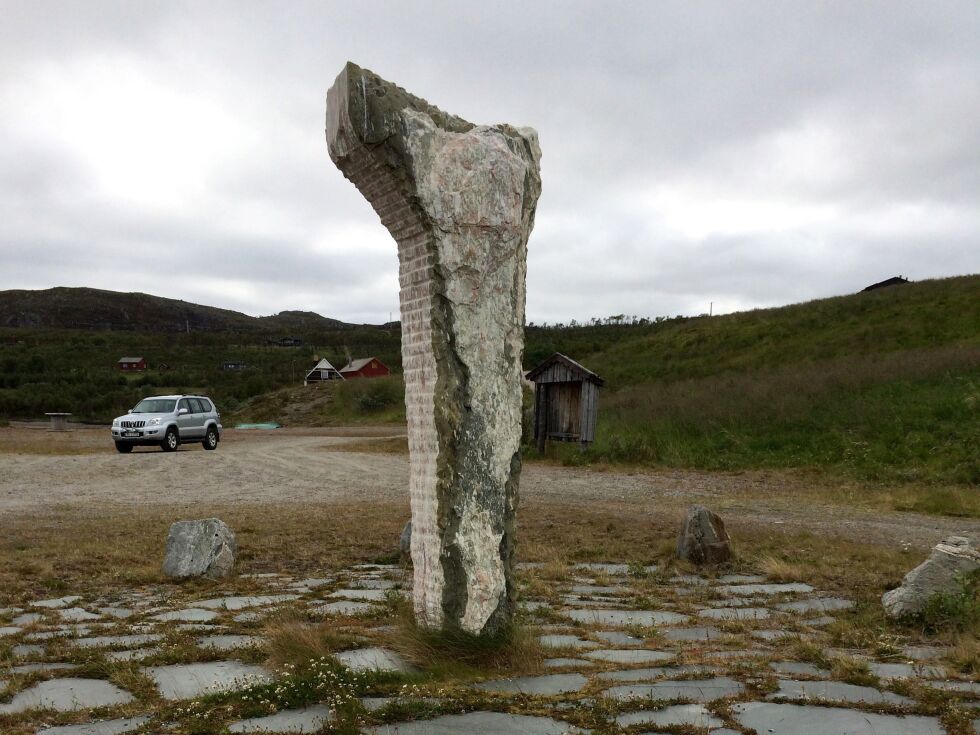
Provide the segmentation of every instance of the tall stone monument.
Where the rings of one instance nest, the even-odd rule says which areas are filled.
[[[540,151],[535,130],[504,125],[478,126],[444,112],[368,71],[348,62],[327,94],[327,137],[331,159],[374,208],[398,244],[403,359],[409,440],[415,613],[420,625],[484,634],[497,632],[511,620],[516,601],[512,570],[520,462],[523,336],[527,242],[540,192]]]

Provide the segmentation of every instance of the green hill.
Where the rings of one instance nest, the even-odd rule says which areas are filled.
[[[16,290],[0,291],[0,327],[135,331],[153,333],[206,332],[228,332],[243,333],[304,331],[345,328],[354,326],[310,312],[286,311],[274,316],[252,317],[238,312],[140,293],[127,293],[87,288],[72,288],[58,287],[44,290]]]
[[[555,447],[551,451],[572,462],[606,461],[731,470],[766,467],[828,467],[868,480],[933,482],[977,485],[980,481],[980,276],[970,276],[923,282],[779,308],[626,327],[610,326],[528,330],[529,364],[557,350],[573,356],[605,378],[596,442],[583,454],[569,447]]]
[[[721,316],[627,321],[617,317],[600,324],[527,328],[526,367],[530,368],[556,350],[569,355],[604,377],[596,442],[583,452],[571,445],[551,445],[547,453],[569,463],[602,462],[712,469],[813,468],[871,481],[977,486],[980,474],[980,275],[917,283],[788,306]],[[403,415],[397,398],[402,389],[397,376],[372,388],[341,388],[333,400],[317,399],[315,410],[304,411],[295,388],[315,355],[342,365],[345,353],[378,357],[399,372],[400,336],[396,325],[360,327],[294,311],[263,319],[139,294],[110,294],[84,289],[55,289],[45,292],[0,292],[0,323],[22,325],[0,329],[0,418],[38,418],[46,411],[66,409],[82,419],[103,421],[132,405],[140,396],[167,391],[204,391],[216,398],[224,413],[243,419],[275,420],[278,406],[290,405],[289,417],[318,424],[399,420]],[[138,375],[119,375],[114,362],[122,355],[145,355],[154,369]],[[303,338],[304,347],[271,347],[270,340],[286,335]],[[242,372],[221,371],[221,362],[242,359],[250,366]],[[191,311],[203,319],[187,331]],[[113,305],[97,307],[100,298]]]
[[[285,312],[269,317],[252,317],[241,313],[138,293],[123,293],[77,288],[58,288],[41,291],[0,291],[0,354],[0,419],[42,418],[45,411],[70,411],[75,420],[105,422],[134,405],[142,396],[171,392],[204,392],[214,397],[223,412],[231,412],[248,399],[288,385],[300,383],[317,356],[342,366],[348,351],[354,356],[375,356],[396,369],[400,364],[400,337],[397,329],[345,323],[308,312]],[[146,357],[150,370],[122,375],[115,364],[123,356]],[[243,361],[247,367],[240,371],[222,370],[224,361]],[[298,339],[302,346],[281,347],[278,342],[286,337]]]

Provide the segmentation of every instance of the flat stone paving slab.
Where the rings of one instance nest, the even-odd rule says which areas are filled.
[[[699,728],[714,728],[724,726],[725,722],[714,716],[701,704],[684,704],[669,706],[661,710],[648,710],[625,713],[616,718],[616,724],[622,727],[628,727],[634,725],[653,725],[659,727],[684,726],[691,726]]]
[[[778,674],[797,676],[811,676],[815,678],[823,678],[828,676],[830,672],[815,665],[810,663],[793,661],[777,661],[769,663],[769,667]]]
[[[22,658],[35,655],[42,655],[45,650],[44,646],[33,644],[21,644],[12,647],[11,651],[14,656],[18,658]]]
[[[764,576],[757,575],[735,574],[722,575],[717,580],[718,583],[723,585],[744,584],[754,584],[767,582]]]
[[[145,648],[143,649],[130,649],[114,651],[108,651],[103,654],[106,660],[117,662],[122,662],[137,661],[157,653],[157,648]]]
[[[619,671],[599,672],[595,678],[604,681],[635,682],[650,681],[670,677],[685,675],[693,675],[708,677],[718,672],[715,666],[693,665],[682,665],[680,666],[652,667]]]
[[[58,614],[61,620],[68,622],[82,622],[100,619],[100,615],[92,613],[80,607],[73,607],[58,610]]]
[[[723,594],[738,595],[746,595],[750,596],[757,595],[765,595],[769,596],[781,594],[796,594],[809,593],[814,591],[813,587],[807,584],[799,583],[782,583],[760,584],[755,583],[749,584],[724,585],[718,588]]]
[[[905,679],[918,678],[939,679],[946,676],[945,670],[941,667],[932,665],[913,665],[901,663],[889,663],[869,662],[868,666],[872,674],[882,679]]]
[[[386,600],[388,591],[383,589],[340,589],[326,596],[333,599],[339,598],[366,601],[381,602]]]
[[[39,607],[53,609],[68,607],[77,601],[82,599],[81,596],[70,595],[59,598],[48,599],[37,601],[30,603],[32,607]]]
[[[735,703],[731,708],[732,714],[742,726],[753,729],[760,733],[776,733],[784,735],[943,735],[944,731],[938,719],[932,717],[883,715],[864,711],[840,708],[759,702]]]
[[[328,616],[339,615],[357,615],[371,612],[377,610],[377,606],[371,603],[339,600],[335,602],[324,604],[314,607],[312,611],[316,614]]]
[[[816,612],[830,612],[848,609],[854,607],[855,603],[851,600],[840,598],[826,597],[828,598],[817,598],[792,602],[782,603],[774,605],[775,609],[785,612],[801,613]]]
[[[584,667],[595,666],[594,662],[583,659],[573,658],[550,658],[543,661],[545,668],[557,668],[580,667]]]
[[[61,670],[69,670],[78,668],[78,664],[64,663],[30,663],[14,666],[10,670],[12,674],[28,673]]]
[[[562,612],[566,617],[581,623],[622,627],[636,625],[640,626],[675,625],[683,623],[690,619],[687,615],[667,611],[588,609],[577,609]]]
[[[760,620],[769,619],[771,612],[765,608],[741,607],[731,607],[729,608],[709,608],[699,611],[698,616],[702,618],[716,620]]]
[[[150,719],[149,715],[137,717],[98,721],[74,725],[52,727],[39,730],[37,735],[121,735],[135,730]]]
[[[292,710],[286,710],[267,716],[237,721],[227,726],[230,733],[313,733],[318,732],[328,723],[335,719],[329,707],[322,705],[316,705],[307,708]]]
[[[539,635],[539,643],[543,646],[550,648],[565,648],[582,649],[597,648],[601,645],[596,642],[583,639],[575,635],[555,634]]]
[[[20,627],[10,626],[0,627],[0,637],[4,637],[19,634],[23,632]]]
[[[752,637],[763,641],[770,642],[793,636],[798,634],[796,634],[786,630],[776,629],[768,629],[766,630],[754,630],[749,633]]]
[[[366,729],[365,732],[374,735],[459,735],[464,732],[468,735],[563,735],[587,732],[564,722],[545,717],[537,717],[490,712],[473,712],[460,715],[448,715],[429,720],[389,724]]]
[[[358,580],[353,584],[353,588],[381,590],[387,590],[396,588],[399,583],[392,580],[370,578]]]
[[[944,657],[951,652],[951,648],[938,646],[924,645],[918,646],[907,646],[902,649],[903,654],[906,658],[917,661],[926,661],[933,660]]]
[[[19,615],[11,620],[11,624],[15,626],[25,626],[34,624],[43,620],[45,616],[40,613],[26,613]]]
[[[293,594],[283,594],[279,595],[245,596],[232,596],[199,601],[195,601],[195,606],[200,608],[234,610],[279,604],[299,599],[299,595]]]
[[[161,622],[170,622],[174,621],[185,622],[208,622],[220,617],[218,613],[211,610],[191,607],[158,614],[151,616],[150,620]]]
[[[768,699],[778,699],[815,700],[836,702],[903,705],[911,704],[913,700],[895,693],[868,687],[832,681],[802,681],[782,678],[778,683],[778,690],[767,696]]]
[[[622,646],[640,646],[644,644],[644,640],[640,638],[616,631],[597,631],[592,633],[595,637],[600,638],[610,644]]]
[[[92,633],[92,628],[84,625],[64,625],[52,630],[31,633],[24,636],[24,640],[29,641],[45,641],[57,638],[66,638],[74,636],[86,636]]]
[[[605,691],[605,695],[621,701],[640,698],[669,700],[676,699],[685,699],[705,703],[726,697],[740,695],[744,689],[742,683],[726,677],[717,677],[712,679],[672,680],[662,681],[649,684],[635,684],[613,687]]]
[[[631,590],[627,587],[623,586],[610,586],[583,584],[571,586],[570,590],[573,594],[594,596],[595,595],[611,595],[616,596],[629,594]]]
[[[676,642],[709,641],[718,639],[726,635],[720,630],[710,626],[699,626],[687,628],[674,628],[664,632],[664,639]]]
[[[580,691],[588,682],[588,678],[577,673],[559,674],[498,680],[485,682],[475,685],[476,689],[489,692],[498,692],[516,694],[542,695],[549,696]]]
[[[101,607],[97,610],[103,615],[118,619],[125,619],[134,615],[135,611],[129,608],[115,607]]]
[[[72,641],[73,645],[84,648],[97,648],[119,646],[124,646],[137,647],[144,646],[161,641],[165,637],[161,634],[135,634],[131,635],[109,636],[100,636],[89,638],[82,638]]]
[[[82,709],[123,704],[127,704],[133,701],[133,697],[126,691],[104,680],[76,678],[61,678],[41,682],[15,695],[9,703],[0,705],[0,713],[15,713],[33,709],[52,709],[58,711],[74,711]]]
[[[976,695],[980,695],[980,682],[964,681],[929,681],[926,685],[945,691],[965,693]]]
[[[611,663],[630,664],[637,664],[661,662],[671,660],[676,657],[676,653],[641,649],[604,649],[591,651],[585,654],[587,658]]]
[[[239,648],[252,647],[261,647],[265,645],[265,639],[259,636],[228,634],[230,635],[215,635],[202,637],[196,640],[197,645],[203,648],[209,648],[222,651],[231,651]]]
[[[575,569],[582,569],[603,574],[615,576],[627,575],[629,571],[629,565],[618,563],[580,563],[575,565]],[[652,567],[652,571],[656,571],[656,567]]]
[[[244,664],[236,660],[203,663],[181,664],[142,668],[143,673],[151,678],[164,698],[170,700],[188,699],[207,693],[240,689],[255,683],[266,683],[272,681],[270,674],[260,666]]]
[[[380,647],[369,647],[367,648],[347,650],[333,654],[334,658],[353,671],[411,672],[415,669],[394,652]]]

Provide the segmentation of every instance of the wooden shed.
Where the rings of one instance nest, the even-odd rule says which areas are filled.
[[[117,362],[117,366],[119,370],[128,371],[142,371],[147,369],[147,363],[145,358],[141,357],[122,357]]]
[[[339,372],[345,379],[381,377],[390,375],[390,369],[375,357],[371,357],[353,360],[349,360],[348,364],[341,368]]]
[[[573,442],[588,443],[594,441],[598,404],[598,392],[604,383],[603,379],[577,362],[560,353],[555,353],[526,374],[526,378],[535,384],[534,434],[538,447],[543,450],[546,439]]]

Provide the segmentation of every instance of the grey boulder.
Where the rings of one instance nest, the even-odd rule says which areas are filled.
[[[679,558],[698,564],[716,564],[728,561],[732,555],[731,541],[723,521],[718,515],[701,505],[693,505],[687,512],[681,527],[677,543],[677,553]]]
[[[179,579],[198,577],[217,579],[225,577],[231,572],[237,550],[236,538],[233,532],[222,520],[215,518],[197,520],[181,521],[172,524],[168,534],[163,571],[169,577]]]
[[[949,594],[959,592],[959,579],[968,575],[980,568],[980,551],[972,545],[969,539],[961,536],[952,536],[935,546],[927,560],[906,574],[900,587],[885,593],[881,599],[886,613],[889,617],[896,618],[920,614],[924,609],[929,599],[938,594]]]

